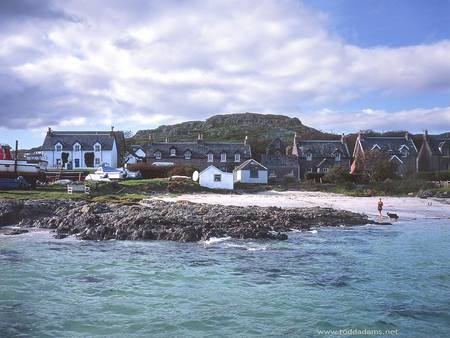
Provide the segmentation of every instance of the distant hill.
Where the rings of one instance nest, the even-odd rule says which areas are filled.
[[[252,147],[252,153],[254,158],[259,159],[260,154],[264,152],[268,143],[275,138],[279,137],[289,144],[292,140],[294,133],[297,132],[301,137],[310,138],[324,138],[328,137],[339,138],[338,135],[323,133],[313,128],[303,125],[299,119],[281,115],[249,113],[243,113],[241,114],[234,114],[216,115],[211,117],[204,121],[190,121],[172,125],[164,125],[152,130],[141,130],[128,140],[129,144],[139,144],[144,145],[148,142],[150,132],[155,140],[162,141],[167,137],[171,141],[183,141],[196,140],[199,132],[202,132],[205,141],[211,140],[220,141],[243,141],[246,134]]]

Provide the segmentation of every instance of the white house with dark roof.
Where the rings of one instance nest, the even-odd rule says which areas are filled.
[[[122,162],[121,155],[119,153],[118,138],[123,138],[123,132],[105,131],[54,131],[49,128],[42,147],[42,158],[48,162],[48,168],[52,169],[81,169],[96,168],[105,165],[116,168]]]
[[[222,189],[233,190],[234,188],[233,173],[225,172],[212,165],[211,165],[199,173],[199,182],[200,186],[212,189]]]
[[[257,161],[253,159],[249,159],[234,169],[233,173],[234,175],[234,182],[237,183],[260,184],[268,184],[268,169]]]

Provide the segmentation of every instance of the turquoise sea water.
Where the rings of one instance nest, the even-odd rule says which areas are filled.
[[[448,337],[450,333],[450,220],[400,222],[391,226],[370,226],[346,228],[321,228],[314,232],[291,233],[288,241],[260,241],[224,240],[207,243],[140,242],[124,241],[91,242],[72,239],[56,240],[44,232],[7,237],[0,235],[0,337],[12,337],[187,337],[191,336],[254,337],[276,336],[313,337],[339,336],[327,330],[343,330],[340,336],[362,336],[353,333],[376,333],[371,336],[381,336],[381,331],[397,337]]]

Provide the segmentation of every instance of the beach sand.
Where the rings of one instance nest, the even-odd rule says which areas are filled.
[[[185,200],[190,202],[216,204],[242,206],[254,206],[291,208],[304,207],[314,207],[316,206],[347,210],[360,213],[364,213],[373,219],[377,217],[377,207],[378,197],[354,197],[331,193],[319,192],[295,191],[266,191],[262,192],[249,194],[221,194],[209,193],[187,194],[174,197],[161,197],[160,199],[167,201],[178,201]],[[415,197],[382,197],[384,205],[383,216],[388,212],[399,214],[400,220],[425,219],[450,219],[450,203],[444,200],[432,199],[422,199]]]

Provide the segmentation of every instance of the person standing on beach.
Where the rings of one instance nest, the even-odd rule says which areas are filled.
[[[378,205],[379,218],[380,220],[382,219],[382,215],[383,203],[381,198],[379,198]]]

